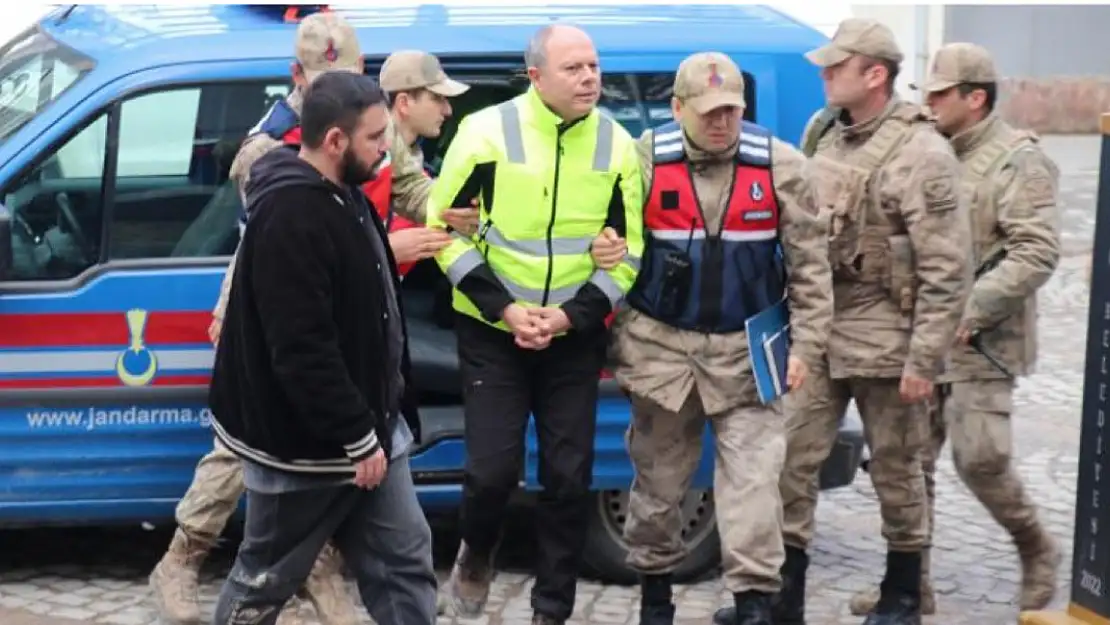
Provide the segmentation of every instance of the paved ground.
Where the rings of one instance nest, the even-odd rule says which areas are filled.
[[[1022,473],[1033,496],[1043,504],[1043,517],[1070,555],[1086,318],[1087,282],[1085,266],[1093,231],[1098,145],[1095,137],[1049,138],[1045,143],[1062,168],[1066,256],[1056,276],[1041,293],[1041,371],[1021,383],[1015,418],[1015,443]],[[72,618],[84,624],[147,625],[157,622],[146,593],[145,578],[167,542],[166,533],[132,530],[49,531],[0,532],[0,622],[4,625],[73,625]],[[950,461],[944,462],[940,480],[935,571],[941,614],[925,621],[945,625],[1016,622],[1017,562],[1005,534],[992,523],[955,477]],[[859,624],[861,619],[847,615],[847,600],[853,592],[879,579],[884,557],[873,490],[864,476],[856,485],[827,495],[818,509],[820,535],[814,549],[809,601],[810,625]],[[529,541],[522,537],[499,580],[485,624],[527,623],[530,580],[526,568]],[[584,582],[580,584],[578,623],[635,623],[637,589]],[[680,625],[705,624],[724,595],[719,580],[683,587],[678,599]],[[230,550],[215,553],[207,568],[202,594],[209,606],[230,560]],[[456,539],[449,530],[437,532],[442,569],[448,567]],[[1066,602],[1068,565],[1063,566],[1058,606]]]

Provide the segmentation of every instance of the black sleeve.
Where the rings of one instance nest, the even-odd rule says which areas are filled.
[[[606,294],[594,284],[587,283],[580,288],[572,299],[564,303],[562,308],[574,329],[584,332],[601,329],[604,325],[605,319],[613,310],[612,304]],[[619,175],[614,184],[607,211],[606,226],[613,228],[621,238],[626,236],[627,228],[624,199],[620,187],[622,180]]]
[[[494,323],[500,320],[504,309],[515,301],[508,293],[503,285],[488,266],[483,264],[475,268],[459,282],[458,289],[472,301],[487,321]]]
[[[487,264],[483,263],[471,271],[458,283],[457,288],[473,302],[486,320],[492,323],[499,322],[503,309],[515,301]],[[474,199],[481,197],[491,221],[493,214],[493,189],[495,169],[495,163],[481,163],[475,166],[452,203],[452,207],[469,207]]]
[[[561,306],[572,326],[576,330],[584,332],[599,330],[604,327],[605,318],[612,312],[612,305],[607,295],[592,283],[586,283],[579,289],[574,297]]]
[[[336,254],[333,242],[317,212],[309,208],[321,202],[321,194],[307,189],[286,189],[263,200],[258,217],[265,215],[254,238],[251,279],[259,317],[270,353],[274,373],[302,423],[321,439],[343,445],[352,462],[368,457],[381,448],[374,427],[382,421],[381,415],[374,414],[352,380],[340,351],[332,309],[332,291]]]

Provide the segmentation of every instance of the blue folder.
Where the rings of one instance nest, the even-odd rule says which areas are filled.
[[[789,311],[785,297],[775,305],[749,318],[745,323],[753,372],[760,400],[765,404],[775,401],[787,391],[786,379],[790,340],[789,335]]]

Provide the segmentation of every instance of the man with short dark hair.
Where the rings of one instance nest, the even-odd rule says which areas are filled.
[[[176,508],[175,519],[178,527],[165,553],[150,575],[151,594],[160,616],[169,625],[192,625],[200,621],[201,613],[197,598],[197,581],[201,566],[239,504],[244,490],[241,462],[216,438],[211,451],[199,459],[192,482]],[[253,164],[266,153],[299,142],[299,127],[304,91],[315,78],[328,71],[344,71],[357,74],[363,73],[364,63],[355,29],[336,12],[315,12],[306,16],[297,26],[294,45],[295,59],[291,66],[292,90],[287,97],[276,102],[242,142],[230,166],[229,176],[241,198]],[[324,547],[305,585],[304,593],[313,605],[321,625],[359,625],[359,616],[344,583],[341,560],[332,544]],[[232,257],[221,286],[209,331],[213,344],[218,340],[237,256]],[[298,615],[300,600],[292,599],[278,620],[281,625],[304,625]]]
[[[430,530],[416,497],[406,455],[419,427],[409,379],[407,340],[398,293],[399,279],[382,222],[358,188],[369,179],[388,147],[386,97],[371,78],[352,73],[332,71],[317,78],[303,97],[301,150],[273,150],[256,161],[245,188],[247,223],[230,292],[223,335],[219,342],[209,399],[214,415],[213,428],[222,443],[242,459],[248,497],[244,539],[216,606],[215,625],[246,622],[273,625],[281,607],[304,582],[320,549],[331,539],[356,578],[364,605],[377,623],[424,625],[435,622],[436,581],[432,564]]]

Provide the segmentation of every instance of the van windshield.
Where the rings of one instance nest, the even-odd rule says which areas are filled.
[[[24,31],[0,48],[0,142],[4,141],[41,112],[94,67],[94,61],[59,43],[36,26]]]
[[[657,127],[673,120],[671,101],[673,81],[673,73],[624,73],[622,74],[603,74],[602,91],[598,107],[624,126],[634,138],[638,138],[645,129]]]

